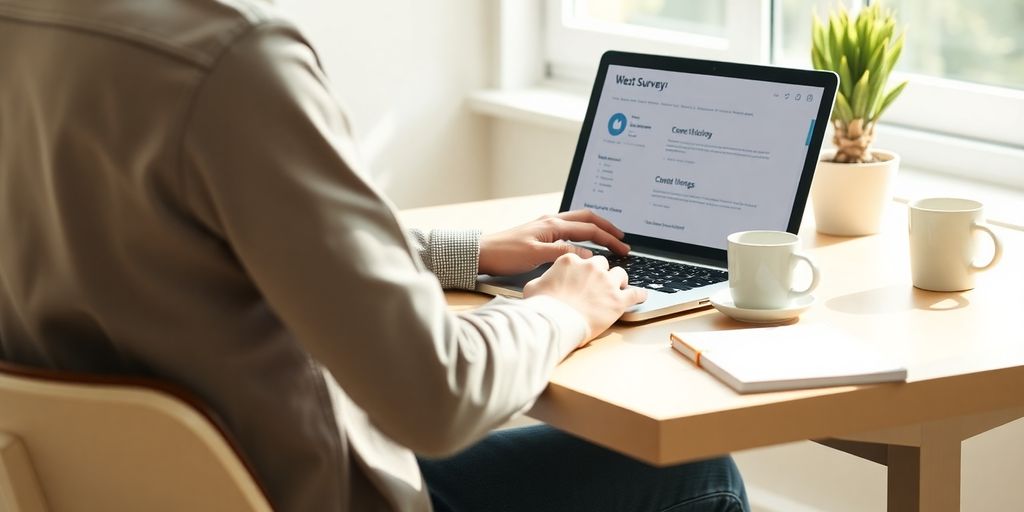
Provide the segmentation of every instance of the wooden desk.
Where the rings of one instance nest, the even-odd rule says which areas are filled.
[[[960,444],[963,440],[1024,416],[1024,337],[1020,320],[1024,313],[1024,233],[996,227],[1005,245],[1005,258],[994,270],[979,275],[976,290],[956,293],[928,292],[911,287],[905,205],[891,204],[882,234],[858,238],[831,237],[815,233],[812,215],[805,218],[801,234],[805,251],[820,264],[822,279],[815,305],[800,321],[829,322],[904,360],[909,370],[908,383],[842,387],[748,395],[737,394],[670,348],[670,331],[745,328],[711,309],[640,324],[621,324],[571,356],[556,369],[549,386],[529,415],[561,429],[658,466],[756,447],[808,439],[887,465],[889,510],[959,511],[960,501]],[[559,195],[551,194],[403,211],[404,221],[413,226],[475,227],[488,231],[502,229],[557,210]],[[489,299],[474,293],[455,292],[447,294],[454,308],[473,307]]]

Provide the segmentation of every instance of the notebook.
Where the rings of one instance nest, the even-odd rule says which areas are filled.
[[[648,289],[648,300],[627,310],[621,320],[637,321],[709,305],[709,296],[727,287],[726,259],[727,237],[732,232],[760,229],[798,231],[838,82],[835,73],[618,52],[608,52],[602,57],[559,210],[591,209],[623,229],[633,252],[626,258],[609,258],[611,264],[626,269],[631,285]],[[546,266],[519,276],[479,276],[477,291],[519,297],[525,284],[545,271]]]
[[[762,392],[819,387],[905,381],[907,376],[906,368],[891,357],[876,350],[866,343],[843,331],[825,324],[799,323],[785,326],[692,332],[675,332],[670,335],[673,348],[740,393]]]

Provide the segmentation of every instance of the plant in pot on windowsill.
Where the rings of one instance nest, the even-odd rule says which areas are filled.
[[[868,235],[878,232],[884,207],[891,199],[899,158],[896,153],[872,148],[876,125],[880,117],[906,86],[906,81],[885,92],[888,78],[903,48],[904,35],[895,33],[896,21],[891,10],[874,3],[868,7],[861,9],[855,19],[844,9],[829,13],[827,26],[815,14],[812,26],[812,64],[817,69],[834,71],[840,76],[840,84],[832,114],[834,150],[823,153],[817,167],[812,188],[812,198],[817,228],[820,233],[844,236]]]

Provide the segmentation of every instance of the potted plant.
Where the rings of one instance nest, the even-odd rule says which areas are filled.
[[[874,2],[853,17],[843,8],[829,13],[827,26],[815,14],[812,24],[812,62],[815,69],[835,71],[841,79],[832,114],[834,150],[824,152],[818,164],[812,187],[812,198],[818,231],[827,234],[850,236],[873,234],[879,230],[882,214],[892,195],[892,189],[899,162],[899,156],[893,152],[871,148],[877,123],[880,117],[905,88],[906,81],[886,91],[888,78],[903,48],[904,33],[896,34],[896,21],[892,11]]]

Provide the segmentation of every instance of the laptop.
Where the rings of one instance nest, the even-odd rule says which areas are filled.
[[[630,285],[646,288],[648,300],[629,309],[620,320],[638,321],[703,307],[714,293],[727,287],[727,235],[742,230],[773,230],[798,231],[838,83],[835,73],[618,52],[612,51],[602,57],[559,210],[591,209],[625,231],[631,254],[621,258],[589,242],[580,244],[608,257],[611,265],[624,267],[630,277]],[[549,265],[515,276],[479,276],[477,291],[520,298],[525,284],[548,269]]]

